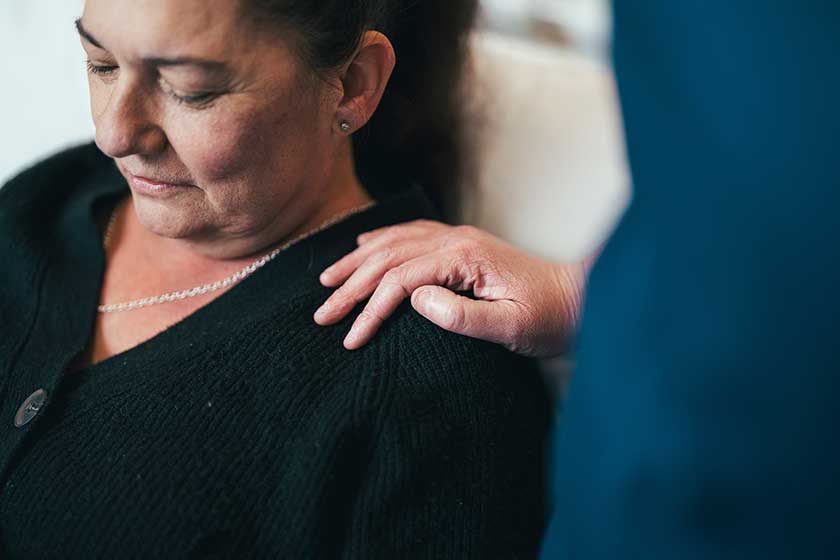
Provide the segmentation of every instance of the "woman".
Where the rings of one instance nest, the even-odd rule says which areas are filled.
[[[475,8],[473,1],[408,3],[378,0],[320,2],[191,0],[89,0],[77,25],[89,61],[91,102],[98,144],[65,152],[31,169],[0,190],[0,254],[7,264],[0,280],[0,381],[0,473],[0,555],[4,557],[201,557],[502,558],[534,556],[543,526],[543,447],[549,419],[545,394],[527,364],[492,346],[437,332],[405,310],[365,349],[347,356],[338,347],[348,325],[318,330],[309,317],[327,296],[317,272],[352,247],[359,232],[410,219],[435,217],[417,188],[371,198],[375,184],[421,180],[443,186],[459,154],[453,126],[464,38]],[[397,56],[402,65],[387,88]]]

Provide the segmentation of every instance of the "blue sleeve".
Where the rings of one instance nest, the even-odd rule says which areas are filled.
[[[840,296],[840,3],[835,0],[616,0],[614,53],[635,185],[633,202],[593,273],[579,345],[579,364],[566,401],[555,459],[555,518],[544,545],[543,558],[755,559],[839,557],[840,553],[840,450],[835,433],[840,422]]]

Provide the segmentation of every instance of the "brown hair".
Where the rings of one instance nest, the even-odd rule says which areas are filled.
[[[337,68],[351,59],[367,30],[378,30],[390,38],[396,51],[397,66],[379,108],[366,127],[356,133],[353,139],[357,170],[362,180],[374,196],[380,196],[393,189],[405,187],[407,180],[422,185],[442,210],[450,217],[456,209],[459,187],[464,183],[469,160],[466,150],[462,93],[468,35],[476,16],[477,0],[246,0],[257,14],[281,25],[299,38],[299,49],[304,62],[316,71],[325,71]]]

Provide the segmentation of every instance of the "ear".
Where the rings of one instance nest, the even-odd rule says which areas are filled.
[[[396,61],[395,51],[389,39],[380,32],[368,31],[364,35],[360,46],[354,57],[346,66],[341,77],[343,96],[337,109],[335,129],[339,134],[346,135],[351,134],[364,126],[375,112],[382,98],[393,71]]]

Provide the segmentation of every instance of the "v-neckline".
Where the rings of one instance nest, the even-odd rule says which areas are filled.
[[[68,372],[71,359],[65,361],[63,377],[74,380],[71,385],[79,386],[92,377],[108,376],[119,385],[123,382],[133,384],[142,380],[116,380],[114,374],[127,360],[140,360],[154,365],[156,355],[180,336],[209,325],[224,325],[225,330],[243,321],[254,321],[271,309],[248,296],[258,293],[271,293],[273,297],[286,297],[291,301],[318,291],[327,293],[317,280],[321,271],[354,247],[357,233],[372,228],[428,215],[430,208],[419,187],[413,187],[400,195],[380,202],[371,208],[349,216],[342,221],[301,240],[285,250],[256,274],[243,279],[223,294],[144,342],[99,362]],[[63,279],[72,276],[81,296],[74,302],[75,314],[64,297],[44,303],[63,310],[60,316],[67,318],[66,331],[75,333],[72,347],[87,348],[93,333],[105,272],[104,226],[102,212],[106,215],[130,192],[124,182],[115,183],[90,193],[80,201],[79,210],[87,213],[90,227],[87,232],[96,236],[92,242],[97,245],[96,257],[85,275],[73,275],[66,263],[57,263],[45,281],[44,294],[62,294]],[[224,334],[220,328],[216,331],[205,329],[207,343]],[[410,213],[393,211],[399,207],[410,207]],[[278,269],[285,269],[287,274],[276,274]],[[78,313],[79,308],[87,309],[89,313]],[[404,204],[407,197],[413,204]]]

